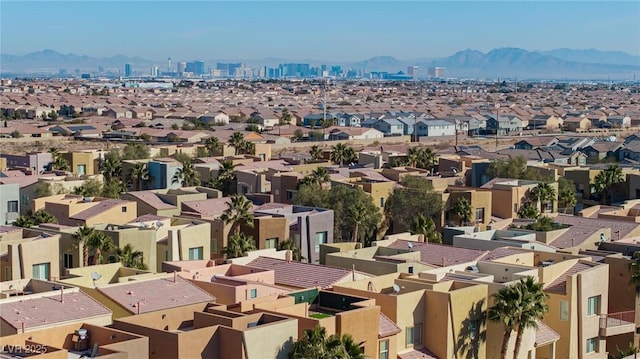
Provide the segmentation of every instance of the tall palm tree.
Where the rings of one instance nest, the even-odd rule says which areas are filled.
[[[301,337],[293,345],[289,354],[289,359],[364,359],[365,357],[358,344],[354,342],[352,337],[347,334],[341,336],[335,334],[327,337],[326,329],[318,325],[313,329],[306,329]]]
[[[548,296],[543,289],[543,284],[538,282],[533,277],[529,276],[525,279],[522,279],[515,284],[515,288],[520,294],[520,301],[515,319],[517,323],[517,331],[513,357],[518,359],[524,331],[529,328],[537,328],[537,321],[541,319],[549,309],[546,300]]]
[[[231,224],[233,231],[236,235],[240,235],[240,226],[243,224],[253,227],[254,216],[252,212],[252,202],[248,200],[245,196],[236,194],[236,195],[231,196],[231,201],[227,203],[227,207],[220,217],[225,224]]]
[[[556,191],[551,185],[547,183],[541,182],[535,187],[530,191],[530,196],[532,200],[539,203],[539,207],[540,213],[544,213],[544,204],[548,202],[552,203],[556,196]]]
[[[94,231],[91,236],[87,239],[86,245],[94,250],[94,265],[99,265],[102,261],[102,254],[107,252],[113,249],[114,245],[110,237],[106,235],[102,232],[98,232]]]
[[[186,187],[197,186],[201,184],[199,177],[199,173],[195,169],[191,162],[185,162],[182,167],[177,170],[172,179],[172,183],[179,183],[182,187]]]
[[[440,232],[436,231],[436,227],[434,221],[430,218],[421,213],[412,218],[410,225],[410,232],[412,235],[421,234],[426,238],[429,243],[442,243],[442,236]]]
[[[345,152],[347,147],[343,144],[339,143],[333,146],[332,145],[331,160],[336,164],[340,164],[338,165],[342,166],[345,160],[345,156],[346,154]]]
[[[451,209],[452,213],[459,217],[460,221],[460,225],[465,225],[463,224],[468,223],[471,221],[472,213],[472,207],[470,201],[465,197],[460,197],[454,204]]]
[[[94,233],[94,228],[83,225],[83,226],[78,228],[78,229],[72,236],[75,247],[82,246],[83,254],[82,256],[83,260],[83,265],[84,267],[88,266],[89,254],[89,247],[87,243]]]
[[[421,155],[422,150],[417,147],[413,147],[408,150],[407,155],[407,163],[409,167],[416,167],[419,161],[420,161]]]
[[[296,244],[292,239],[288,239],[278,243],[278,250],[290,250],[292,253],[293,260],[297,261],[301,261],[303,258],[301,254],[300,250]]]
[[[217,176],[209,181],[209,187],[217,189],[223,192],[223,196],[227,196],[230,192],[231,184],[236,178],[235,169],[236,165],[232,161],[226,160],[221,163]]]
[[[209,137],[204,140],[204,145],[209,154],[209,156],[213,156],[222,149],[222,144],[217,137]]]
[[[130,180],[136,184],[135,189],[139,191],[142,187],[143,182],[149,181],[149,172],[145,163],[139,162],[134,165],[129,172],[129,176]]]
[[[428,147],[420,151],[419,159],[417,165],[417,167],[429,170],[433,170],[438,162],[436,153],[430,148]]]
[[[597,174],[594,180],[594,189],[601,197],[602,204],[606,204],[610,196],[612,187],[619,183],[624,182],[624,177],[621,168],[614,164],[609,166],[604,170]]]
[[[317,145],[313,145],[310,149],[309,154],[311,156],[312,160],[318,160],[322,159],[322,152],[321,148]]]
[[[122,163],[119,157],[115,154],[110,153],[105,156],[100,162],[99,167],[102,174],[106,183],[114,179],[120,179],[122,171]]]
[[[489,309],[487,315],[489,320],[496,322],[501,323],[504,329],[503,338],[501,349],[501,359],[506,359],[509,342],[513,331],[516,326],[517,307],[516,306],[519,301],[519,293],[514,290],[513,286],[505,286],[492,295],[495,305]]]
[[[122,248],[116,248],[116,258],[124,267],[146,270],[147,268],[146,264],[143,263],[143,252],[134,249],[131,244],[127,244]]]
[[[234,132],[231,137],[229,141],[229,144],[234,147],[235,155],[238,155],[242,145],[245,141],[244,139],[244,135],[240,132]]]
[[[359,240],[358,233],[359,227],[367,218],[367,213],[366,209],[364,205],[360,203],[357,203],[352,206],[348,207],[347,216],[348,220],[353,224],[352,241],[357,243]]]
[[[254,155],[255,153],[255,145],[253,142],[245,141],[242,141],[239,148],[241,154],[245,154]]]
[[[358,161],[358,156],[354,149],[352,147],[348,147],[345,149],[344,156],[344,161],[349,164],[357,163]]]
[[[236,258],[244,256],[244,253],[256,249],[254,240],[251,236],[247,236],[242,233],[235,233],[229,236],[227,246],[223,248],[223,252],[227,258]]]
[[[330,181],[330,177],[326,168],[324,167],[317,167],[316,169],[312,171],[311,175],[312,181],[318,185],[318,186],[322,186],[322,184]]]
[[[564,213],[567,213],[568,209],[575,207],[577,203],[577,199],[575,194],[576,193],[569,189],[567,189],[559,191],[558,198],[559,202],[563,204],[562,205],[564,209]]]

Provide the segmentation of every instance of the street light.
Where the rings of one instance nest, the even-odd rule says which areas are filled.
[[[498,147],[498,133],[500,125],[499,124],[499,114],[500,104],[497,104],[495,105],[496,109],[496,115],[497,113],[496,120],[496,129],[495,140],[496,150]]]

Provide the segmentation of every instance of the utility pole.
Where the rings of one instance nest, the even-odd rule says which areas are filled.
[[[496,127],[495,142],[496,150],[498,147],[498,134],[500,126],[499,118],[499,114],[500,104],[496,104],[496,110],[497,114],[496,119]]]

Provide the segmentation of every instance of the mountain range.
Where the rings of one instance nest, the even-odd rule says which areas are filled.
[[[617,51],[558,49],[547,51],[529,51],[518,48],[498,48],[485,53],[470,49],[464,50],[447,57],[400,60],[390,56],[379,56],[356,62],[351,62],[308,60],[294,60],[282,58],[271,58],[243,60],[250,67],[268,66],[273,67],[281,63],[308,63],[312,66],[326,65],[340,65],[344,68],[369,71],[406,72],[407,66],[419,66],[420,76],[426,76],[427,68],[437,66],[446,67],[446,76],[462,78],[485,78],[489,79],[502,78],[537,79],[593,79],[632,80],[636,74],[640,75],[640,57]],[[73,70],[78,69],[83,72],[95,72],[100,67],[106,70],[122,71],[125,63],[132,64],[134,70],[147,72],[153,65],[165,70],[168,64],[166,60],[161,61],[121,55],[103,58],[72,54],[62,54],[53,50],[44,50],[20,56],[1,54],[0,61],[0,73],[57,73],[59,69]],[[210,59],[205,61],[207,67],[213,67],[216,62],[231,62],[228,60]]]

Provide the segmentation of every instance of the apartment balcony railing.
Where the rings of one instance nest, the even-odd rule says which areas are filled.
[[[635,311],[623,311],[614,313],[602,314],[600,318],[600,336],[610,336],[634,332],[636,327],[635,320]]]

